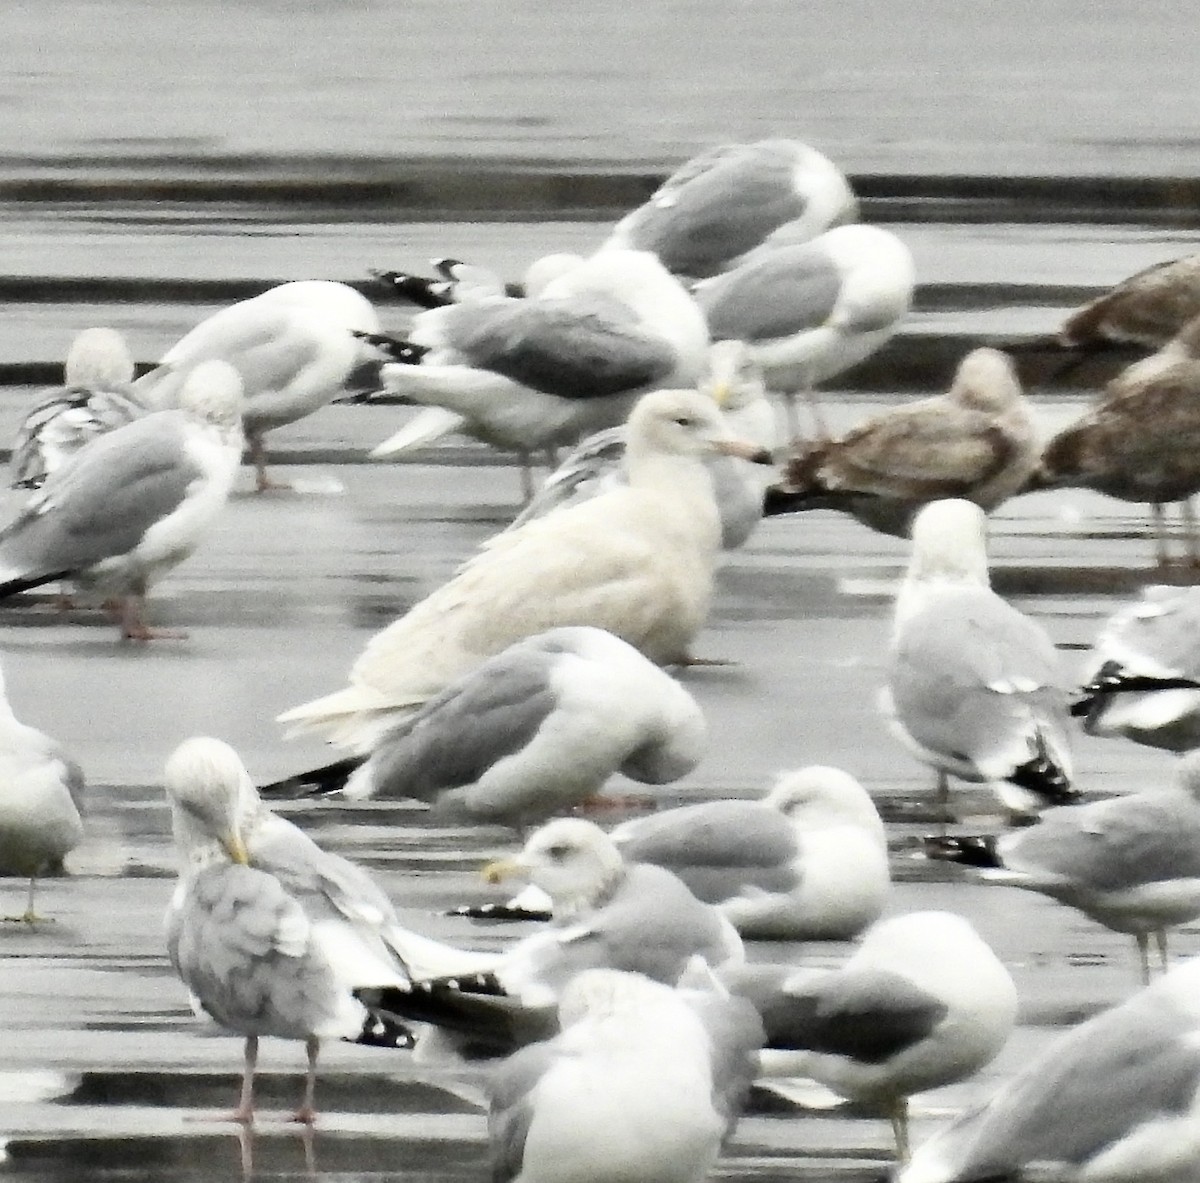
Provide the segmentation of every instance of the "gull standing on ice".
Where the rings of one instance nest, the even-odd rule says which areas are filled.
[[[880,696],[880,706],[894,735],[916,756],[936,770],[941,807],[948,805],[948,776],[991,786],[1011,814],[1027,817],[1049,804],[1066,804],[1079,795],[1071,786],[1072,768],[1066,707],[1055,648],[1041,627],[1002,600],[989,586],[984,511],[969,501],[951,499],[931,503],[920,511],[913,522],[911,559],[897,596],[886,685]]]
[[[304,1098],[293,1119],[309,1125],[316,1120],[315,1081],[321,1039],[335,1038],[384,1046],[412,1046],[406,1034],[371,1013],[352,993],[355,989],[407,983],[407,974],[396,948],[402,935],[387,897],[360,868],[337,856],[325,853],[292,824],[272,814],[261,802],[236,752],[218,740],[198,736],[181,743],[166,763],[165,782],[180,865],[179,880],[166,917],[168,953],[197,1010],[245,1038],[244,1069],[239,1104],[228,1120],[249,1124],[254,1120],[253,1083],[261,1035],[304,1041],[308,1058]]]
[[[179,408],[148,414],[91,441],[59,468],[31,497],[17,518],[0,531],[0,598],[66,577],[118,600],[121,637],[141,640],[177,634],[152,630],[143,619],[144,600],[152,581],[188,556],[226,501],[234,483],[243,444],[241,425],[242,385],[236,371],[225,362],[211,361],[191,370],[179,394]]]
[[[703,457],[720,452],[762,462],[769,459],[759,447],[731,436],[711,399],[694,391],[657,391],[640,400],[629,420],[625,485],[495,537],[449,581],[373,638],[350,671],[350,687],[285,712],[278,721],[320,735],[363,755],[392,723],[516,640],[562,625],[592,625],[622,638],[658,664],[690,663],[690,646],[707,619],[720,543],[720,521]]]

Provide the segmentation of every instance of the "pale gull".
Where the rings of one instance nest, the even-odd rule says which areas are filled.
[[[307,1072],[303,1100],[293,1120],[311,1124],[316,1118],[314,1090],[320,1041],[334,1038],[385,1046],[411,1046],[406,1031],[371,1013],[352,995],[355,988],[400,984],[409,980],[395,944],[403,936],[387,898],[361,869],[337,856],[325,853],[292,824],[274,815],[262,804],[238,755],[222,741],[198,736],[182,743],[166,762],[165,779],[179,861],[179,880],[166,917],[168,951],[172,964],[188,990],[195,1010],[246,1039],[240,1104],[228,1119],[248,1124],[254,1120],[253,1082],[261,1035],[305,1041]]]
[[[1131,366],[1109,384],[1102,398],[1076,422],[1064,429],[1046,444],[1040,464],[1028,483],[1030,490],[1080,486],[1127,502],[1150,503],[1153,517],[1156,562],[1161,566],[1170,563],[1164,506],[1179,502],[1184,527],[1187,563],[1200,565],[1200,539],[1190,498],[1200,490],[1200,320],[1197,316],[1160,352]]]
[[[715,399],[731,432],[770,451],[776,443],[775,413],[767,399],[761,371],[743,342],[725,341],[711,345],[697,388]],[[560,464],[512,523],[512,528],[557,509],[591,497],[624,480],[625,427],[619,426],[589,436]],[[761,519],[767,476],[763,467],[740,458],[722,455],[705,458],[721,519],[723,549],[734,549],[746,543]]]
[[[1200,747],[1200,587],[1149,586],[1143,589],[1142,598],[1118,610],[1104,625],[1089,654],[1079,698],[1071,705],[1071,713],[1082,718],[1085,732],[1092,735],[1125,737],[1143,745],[1174,751],[1185,751]]]
[[[283,793],[308,784],[323,792],[339,789],[351,800],[413,798],[431,803],[434,819],[525,827],[594,799],[615,772],[646,784],[664,784],[693,770],[704,750],[708,733],[704,717],[693,697],[674,679],[625,642],[601,629],[578,626],[553,629],[516,642],[478,666],[384,734],[367,761],[346,778],[346,761],[263,790]]]
[[[949,392],[880,412],[838,438],[798,442],[785,465],[783,479],[768,490],[765,511],[768,516],[824,508],[844,511],[872,528],[907,537],[913,516],[922,505],[939,498],[962,497],[989,511],[1023,488],[1040,459],[1041,444],[1032,408],[1023,393],[1008,355],[988,347],[971,351],[960,363]]]
[[[1151,935],[1156,939],[1162,965],[1166,967],[1168,930],[1200,918],[1200,753],[1189,753],[1178,766],[1176,786],[1159,787],[1088,804],[1046,811],[1038,825],[998,837],[947,837],[926,839],[929,854],[980,868],[987,880],[1036,891],[1074,908],[1114,931],[1132,934],[1136,938],[1143,978],[1150,980],[1149,947]]]
[[[556,1026],[555,1007],[563,988],[584,969],[609,968],[637,973],[673,985],[696,956],[715,969],[740,962],[745,955],[738,934],[718,910],[698,900],[672,872],[652,865],[627,863],[602,829],[584,818],[558,818],[532,833],[518,855],[490,864],[484,872],[493,883],[515,877],[533,884],[550,898],[555,916],[548,926],[492,957],[424,942],[420,948],[405,949],[405,958],[417,980],[412,986],[373,991],[366,995],[377,1008],[405,1019],[427,1022],[454,1032],[474,1050],[492,1054],[507,1053],[519,1044],[551,1034]]]
[[[285,283],[219,311],[196,326],[165,353],[158,368],[140,378],[134,386],[140,398],[156,407],[172,407],[191,368],[209,359],[221,359],[232,365],[241,377],[245,393],[244,431],[259,491],[277,486],[267,476],[264,436],[269,431],[315,412],[343,391],[361,366],[377,374],[378,364],[370,361],[371,351],[353,334],[378,332],[378,318],[369,301],[348,285],[329,281],[308,280]]]
[[[744,938],[783,940],[850,939],[880,917],[890,885],[886,839],[880,817],[870,796],[854,778],[836,767],[812,766],[782,775],[763,800],[722,800],[689,805],[625,821],[610,834],[626,860],[663,865],[677,874],[700,899],[718,906]]]
[[[969,501],[954,499],[933,502],[919,511],[913,523],[911,560],[897,595],[886,682],[879,703],[894,735],[920,759],[936,770],[941,807],[948,805],[948,777],[989,784],[1012,814],[1027,817],[1048,804],[1063,804],[1075,798],[1067,714],[1055,647],[1042,628],[991,591],[987,563],[984,511]]]
[[[896,1183],[970,1183],[1030,1178],[1088,1183],[1193,1183],[1200,1175],[1200,958],[1177,967],[1123,1003],[1105,1011],[1063,1035],[1033,1058],[986,1103],[964,1114],[918,1148],[908,1166],[899,1172]]]
[[[822,434],[826,434],[815,405],[814,387],[857,364],[880,348],[892,335],[910,308],[915,285],[914,263],[906,245],[890,232],[876,227],[858,224],[838,227],[805,244],[766,246],[734,269],[697,284],[693,294],[705,314],[712,340],[739,339],[749,344],[764,373],[768,388],[784,398],[788,413],[787,430],[797,435],[793,401],[798,393],[808,397]]]
[[[213,361],[195,368],[184,383],[177,409],[153,412],[92,440],[55,471],[0,534],[0,597],[68,577],[119,601],[119,622],[123,638],[148,639],[158,634],[143,621],[144,600],[151,582],[188,556],[225,503],[233,486],[243,444],[241,425],[242,384],[236,371],[225,362]]]
[[[0,672],[0,874],[28,877],[29,883],[25,912],[19,916],[6,918],[32,924],[41,919],[35,909],[35,888],[38,877],[63,870],[63,860],[83,839],[82,811],[84,780],[80,768],[53,739],[38,730],[17,720],[4,692],[3,676]]]
[[[635,974],[597,968],[580,974],[564,991],[559,1002],[561,1032],[549,1040],[527,1046],[493,1068],[487,1078],[490,1106],[488,1123],[494,1183],[694,1183],[706,1177],[737,1120],[751,1080],[763,1029],[752,1005],[714,991],[678,990]]]
[[[148,410],[130,390],[136,368],[123,337],[115,330],[96,326],[79,333],[70,346],[64,369],[64,385],[52,391],[40,391],[38,404],[24,416],[13,445],[10,466],[12,487],[36,488],[71,455],[92,438],[131,421]]]
[[[711,399],[694,391],[660,391],[643,397],[630,417],[626,462],[628,484],[493,538],[454,578],[372,639],[351,670],[349,687],[280,715],[280,720],[365,754],[401,712],[409,712],[513,641],[562,625],[590,625],[607,629],[659,664],[691,662],[691,643],[708,618],[721,527],[703,457],[720,452],[752,459],[768,459],[757,447],[731,436]]]
[[[623,423],[639,396],[653,389],[695,384],[709,343],[704,318],[684,288],[648,252],[612,251],[588,259],[551,281],[531,298],[479,297],[419,314],[402,346],[408,362],[385,365],[380,376],[385,390],[439,408],[436,430],[460,429],[497,448],[518,453],[526,479],[533,456],[579,440],[592,432]],[[387,458],[435,438],[420,415],[370,453],[376,458]]]
[[[644,204],[619,221],[601,250],[628,248],[653,251],[671,272],[695,280],[727,270],[777,228],[789,223],[796,239],[811,239],[832,227],[858,220],[858,203],[842,172],[822,153],[798,141],[783,138],[718,146],[704,151],[678,168]]]
[[[908,1097],[964,1079],[988,1064],[1002,1049],[1013,1029],[1017,1014],[1017,992],[1008,971],[967,920],[949,912],[916,912],[880,921],[866,932],[856,952],[837,970],[806,970],[758,963],[727,969],[719,975],[734,991],[753,1001],[763,1017],[766,1035],[761,1067],[767,1076],[809,1078],[843,1097],[881,1107],[891,1120],[899,1160],[908,1156]]]

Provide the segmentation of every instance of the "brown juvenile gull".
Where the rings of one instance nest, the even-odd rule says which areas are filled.
[[[910,308],[915,286],[914,264],[907,246],[891,232],[869,225],[855,224],[837,227],[806,243],[765,244],[733,269],[697,284],[694,291],[714,341],[733,339],[744,341],[763,370],[768,388],[784,398],[788,414],[787,429],[792,436],[797,434],[793,402],[799,393],[809,399],[823,434],[813,388],[872,355],[890,338]]]
[[[1178,752],[1200,747],[1200,587],[1149,586],[1143,589],[1142,598],[1118,610],[1105,624],[1090,652],[1079,698],[1071,706],[1071,714],[1081,717],[1087,734],[1125,737],[1143,745]]]
[[[28,876],[29,884],[26,907],[23,915],[5,918],[32,924],[40,919],[35,910],[35,885],[38,877],[61,869],[64,857],[81,842],[83,831],[81,815],[84,781],[80,768],[64,752],[58,743],[40,731],[17,720],[4,692],[3,676],[0,672],[0,874]]]
[[[1072,765],[1066,707],[1055,648],[1041,627],[997,596],[989,584],[983,510],[969,501],[951,499],[931,503],[918,512],[912,528],[912,558],[897,595],[887,677],[879,703],[893,733],[916,756],[936,770],[941,806],[947,806],[949,776],[990,785],[1011,814],[1028,817],[1047,805],[1067,803],[1079,794],[1071,786]]]
[[[365,754],[392,723],[516,640],[560,625],[589,625],[608,629],[660,664],[689,663],[691,642],[707,620],[720,541],[720,520],[703,457],[718,452],[766,461],[761,448],[731,436],[711,398],[694,391],[657,391],[641,399],[630,418],[626,459],[628,484],[493,538],[452,579],[371,640],[350,671],[349,687],[286,712],[278,720]]]
[[[121,637],[143,640],[159,635],[143,621],[144,602],[151,581],[186,558],[224,505],[233,486],[243,444],[241,425],[242,386],[236,370],[223,361],[210,361],[192,370],[183,385],[176,409],[150,413],[90,441],[55,471],[0,534],[0,598],[66,577],[118,600]]]
[[[561,1031],[550,1040],[529,1045],[491,1069],[486,1081],[490,1103],[488,1124],[494,1183],[699,1183],[705,1178],[735,1125],[751,1082],[763,1027],[750,1003],[716,990],[676,989],[635,974],[596,968],[578,975],[558,1000]]]
[[[1049,1179],[1086,1183],[1194,1183],[1200,1173],[1200,961],[1196,958],[1174,969],[1126,1001],[1073,1028],[1035,1056],[986,1103],[967,1112],[921,1145],[895,1183],[977,1183],[982,1180]]]
[[[195,366],[213,358],[231,363],[242,379],[245,396],[244,427],[250,462],[255,466],[258,491],[278,486],[267,475],[264,435],[271,430],[296,421],[320,409],[342,392],[359,367],[370,361],[371,350],[354,335],[359,332],[378,332],[378,316],[367,299],[346,284],[320,280],[282,283],[257,296],[222,309],[197,325],[163,355],[159,367],[140,378],[134,387],[139,397],[154,407],[173,407],[182,384]]]
[[[1045,446],[1040,465],[1026,486],[1031,489],[1082,487],[1125,501],[1150,504],[1153,516],[1156,560],[1160,566],[1169,563],[1164,506],[1178,502],[1185,529],[1188,563],[1200,565],[1200,540],[1190,499],[1200,488],[1200,316],[1158,353],[1128,368],[1107,386],[1104,396],[1074,424],[1061,431]]]
[[[135,367],[124,338],[116,330],[100,327],[86,329],[73,340],[66,358],[63,387],[39,393],[39,402],[23,419],[13,446],[10,467],[13,488],[36,488],[86,442],[145,413],[148,409],[131,391]]]
[[[222,741],[198,736],[182,743],[166,762],[165,779],[179,861],[179,880],[166,917],[168,953],[197,1010],[245,1039],[244,1071],[238,1108],[227,1119],[247,1124],[254,1121],[253,1084],[260,1036],[304,1040],[308,1059],[304,1098],[293,1119],[310,1125],[316,1119],[315,1080],[321,1039],[335,1038],[387,1046],[412,1046],[406,1034],[372,1013],[352,995],[355,989],[407,983],[407,972],[397,952],[398,927],[390,903],[361,868],[322,850],[296,827],[271,813],[261,802],[238,755]]]
[[[351,800],[413,798],[431,803],[434,818],[525,827],[593,799],[617,771],[645,784],[664,784],[693,770],[706,747],[707,727],[699,706],[685,688],[624,641],[601,629],[578,626],[553,629],[516,642],[469,672],[384,734],[365,764],[353,758],[262,790],[267,795],[309,785],[321,793],[339,790]]]
[[[798,141],[781,138],[713,147],[682,164],[644,204],[623,217],[601,249],[630,248],[654,252],[672,273],[695,280],[728,270],[774,231],[787,224],[795,241],[808,240],[835,226],[858,220],[858,203],[844,175],[825,155]]]
[[[1165,970],[1169,929],[1200,918],[1200,753],[1191,753],[1179,765],[1175,787],[1159,787],[1088,804],[1046,811],[1037,826],[1000,836],[929,838],[926,847],[932,856],[982,868],[987,880],[1036,891],[1077,909],[1113,931],[1131,933],[1136,939],[1144,981],[1150,981],[1149,942],[1153,935]]]
[[[908,1158],[908,1099],[911,1095],[965,1079],[990,1062],[1004,1046],[1015,1025],[1018,999],[1011,975],[966,919],[949,912],[927,911],[889,918],[871,926],[848,961],[837,970],[813,970],[758,963],[725,969],[719,976],[733,991],[753,1001],[763,1017],[767,1041],[761,1056],[763,1075],[813,1079],[844,1097],[882,1107],[891,1121],[899,1160]]]
[[[921,506],[933,500],[956,496],[969,500],[989,511],[1023,488],[1040,459],[1040,442],[1032,409],[1024,395],[1008,355],[988,347],[971,351],[960,364],[949,392],[874,415],[839,438],[795,442],[796,451],[785,463],[783,479],[767,491],[766,516],[826,508],[845,512],[872,528],[907,538],[913,516]]]
[[[886,835],[873,801],[856,779],[837,768],[812,766],[782,775],[761,801],[731,799],[687,805],[622,822],[610,835],[627,860],[665,866],[679,876],[700,899],[718,906],[744,938],[783,940],[848,940],[880,917],[890,888]]]

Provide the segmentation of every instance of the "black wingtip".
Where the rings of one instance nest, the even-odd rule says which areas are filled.
[[[346,1041],[362,1045],[399,1050],[412,1050],[417,1040],[410,1029],[391,1015],[373,1012],[368,1013],[358,1037]]]
[[[50,583],[71,578],[74,572],[69,570],[64,570],[36,576],[28,576],[9,580],[0,584],[0,600],[25,591],[32,590]]]
[[[991,869],[1000,868],[1003,864],[998,852],[996,835],[959,836],[943,835],[927,835],[922,840],[923,852],[928,859],[947,861],[970,867]]]
[[[422,358],[431,350],[427,347],[383,334],[354,330],[352,335],[384,353],[391,361],[407,364],[419,364]]]
[[[261,786],[258,791],[262,797],[277,799],[296,799],[315,796],[325,796],[341,791],[352,773],[364,762],[364,757],[352,756]]]
[[[426,310],[442,307],[453,302],[447,280],[421,276],[399,271],[381,271],[372,269],[369,274],[392,294]]]

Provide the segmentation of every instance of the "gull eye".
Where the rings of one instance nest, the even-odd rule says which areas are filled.
[[[673,419],[673,422],[681,426],[689,426],[694,422],[691,418],[685,415],[681,415]]]
[[[561,861],[567,857],[572,851],[572,847],[565,843],[557,843],[550,846],[546,849],[546,853],[553,861]]]

